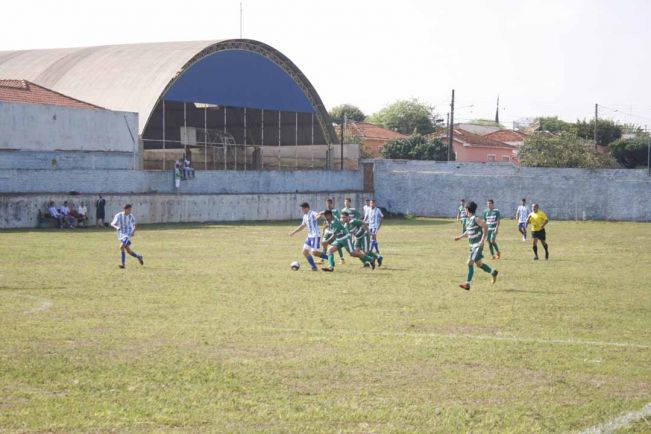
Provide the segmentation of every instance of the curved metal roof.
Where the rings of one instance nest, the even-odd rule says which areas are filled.
[[[241,50],[259,53],[283,69],[301,89],[312,106],[327,141],[334,144],[336,137],[326,110],[320,98],[311,84],[300,70],[283,54],[271,47],[258,41],[243,39],[153,43],[72,48],[14,51],[0,51],[0,78],[24,79],[78,99],[110,109],[139,113],[139,129],[142,133],[158,101],[182,74],[198,61],[214,53],[225,50]]]

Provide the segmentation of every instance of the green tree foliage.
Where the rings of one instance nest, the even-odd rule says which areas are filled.
[[[368,117],[367,122],[408,135],[415,134],[428,134],[434,131],[435,127],[432,120],[433,116],[432,111],[432,107],[414,98],[409,100],[399,100],[389,105],[378,112]]]
[[[600,168],[613,167],[615,163],[611,156],[598,154],[591,143],[570,133],[562,132],[557,135],[553,135],[546,133],[537,132],[526,137],[518,153],[518,158],[523,166],[538,167],[581,168]]]
[[[603,120],[599,119],[597,123],[597,144],[605,146],[622,137],[622,128],[613,121],[611,120]],[[587,121],[585,120],[576,122],[576,134],[580,137],[585,139],[594,140],[594,119]]]
[[[419,134],[415,134],[405,139],[399,139],[387,142],[382,148],[381,153],[384,158],[391,159],[427,160],[436,161],[447,161],[448,154],[447,149],[447,145],[443,144],[439,139],[428,140],[425,136]],[[454,153],[451,153],[451,159],[454,159]]]
[[[332,108],[329,112],[331,118],[333,122],[339,123],[343,118],[346,114],[349,121],[363,122],[366,116],[359,107],[350,104],[342,104]]]
[[[576,129],[574,124],[561,120],[556,116],[551,117],[540,117],[535,120],[538,122],[540,131],[546,131],[554,133],[564,131],[568,132],[572,132]]]
[[[610,154],[617,160],[617,162],[628,168],[634,168],[638,166],[646,166],[647,162],[648,143],[649,139],[647,136],[641,134],[633,138],[625,139],[619,139],[612,142],[609,145]]]

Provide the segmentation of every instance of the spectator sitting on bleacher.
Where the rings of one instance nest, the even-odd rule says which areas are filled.
[[[63,216],[63,219],[68,228],[72,228],[76,226],[77,220],[71,215],[70,214],[70,209],[68,206],[68,202],[66,201],[65,200],[59,211]]]
[[[195,176],[195,172],[193,168],[191,166],[191,161],[187,158],[184,155],[183,160],[184,163],[183,166],[184,179],[194,178]]]
[[[60,228],[64,227],[63,226],[64,217],[57,209],[54,202],[50,200],[49,205],[48,212],[48,216],[53,219],[57,220],[58,223]]]
[[[85,202],[80,202],[80,206],[76,209],[80,216],[80,223],[82,223],[84,227],[85,227],[88,221],[88,210],[84,203]]]
[[[75,224],[75,226],[79,227],[80,226],[85,226],[83,217],[73,203],[70,207],[70,216],[74,218]]]

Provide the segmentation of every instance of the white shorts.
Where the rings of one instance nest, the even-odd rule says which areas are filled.
[[[369,227],[369,233],[372,235],[376,235],[379,229],[378,227]]]
[[[305,250],[306,249],[310,250],[315,249],[320,249],[320,237],[307,237],[304,243],[303,249]]]

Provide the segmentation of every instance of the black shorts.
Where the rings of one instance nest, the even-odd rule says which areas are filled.
[[[532,235],[533,239],[538,239],[542,241],[544,241],[546,240],[546,236],[545,229],[543,229],[539,231],[532,231]]]
[[[96,214],[96,219],[103,219],[105,218],[105,214],[104,211],[98,211]]]

